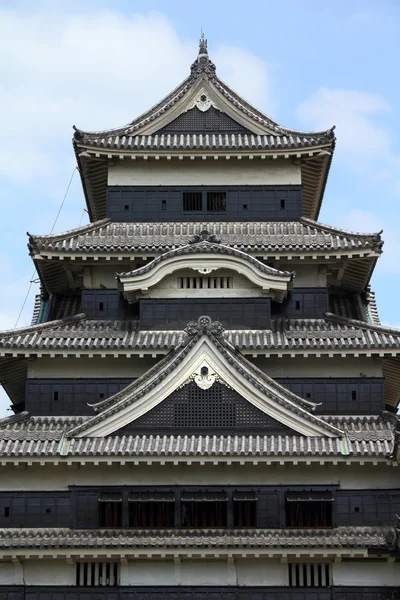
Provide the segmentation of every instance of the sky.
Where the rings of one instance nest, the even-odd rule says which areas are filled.
[[[185,0],[59,0],[55,2],[0,0],[0,275],[0,330],[14,328],[34,273],[28,253],[26,233],[49,234],[76,165],[71,144],[73,124],[85,130],[100,130],[124,125],[164,97],[186,77],[197,54],[201,28],[207,37],[210,57],[216,65],[218,75],[246,99],[284,126],[305,130],[325,130],[336,124],[337,145],[319,221],[363,233],[383,230],[384,251],[372,280],[383,324],[400,327],[397,302],[400,295],[400,115],[400,80],[398,73],[400,26],[400,2],[396,0],[301,0],[219,0],[196,2]],[[54,230],[58,233],[88,222],[79,176],[76,172]],[[33,283],[17,326],[29,325],[37,283]],[[0,417],[6,413],[9,400],[0,387]]]

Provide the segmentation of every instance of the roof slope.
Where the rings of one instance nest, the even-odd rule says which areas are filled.
[[[322,224],[314,220],[303,217],[298,221],[256,222],[200,222],[196,223],[184,222],[149,223],[117,223],[104,219],[70,231],[51,235],[29,235],[29,248],[32,255],[48,252],[76,253],[115,252],[131,253],[138,252],[165,252],[187,244],[194,236],[198,236],[205,231],[219,239],[222,244],[249,252],[267,252],[283,254],[306,254],[318,252],[356,252],[364,249],[380,253],[382,246],[381,233],[358,233]]]

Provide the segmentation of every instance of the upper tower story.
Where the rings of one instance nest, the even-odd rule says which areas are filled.
[[[302,132],[283,127],[247,102],[217,76],[215,64],[209,58],[205,37],[200,40],[199,53],[191,68],[189,76],[163,100],[124,127],[98,132],[86,132],[76,127],[73,142],[91,222],[107,218],[119,222],[268,221],[294,220],[303,217],[317,219],[321,205],[335,144],[334,128],[323,132]]]

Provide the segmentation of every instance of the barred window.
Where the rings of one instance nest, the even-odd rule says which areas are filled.
[[[229,289],[233,287],[231,277],[217,277],[178,277],[178,289]]]
[[[233,496],[233,524],[235,528],[255,528],[257,525],[257,495],[253,492],[235,492]]]
[[[145,493],[131,493],[128,499],[129,505],[129,526],[135,528],[144,528],[148,529],[159,528],[173,528],[175,524],[175,497],[173,492],[153,492]]]
[[[105,587],[117,586],[119,583],[119,562],[78,562],[76,565],[76,586]]]
[[[183,192],[183,211],[188,212],[202,212],[202,192]]]
[[[207,193],[207,212],[226,212],[226,191],[211,191]]]
[[[293,563],[288,565],[289,586],[294,587],[329,587],[331,584],[331,575],[330,564],[310,564],[306,563],[302,564]]]
[[[286,527],[303,528],[332,527],[332,506],[333,500],[331,492],[290,492],[286,494]]]

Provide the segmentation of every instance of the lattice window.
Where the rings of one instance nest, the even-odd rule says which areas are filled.
[[[226,191],[211,191],[207,193],[207,212],[226,212],[226,205],[227,207],[226,198]]]
[[[294,563],[288,565],[289,586],[294,587],[329,587],[331,584],[331,570],[329,564],[322,564]]]
[[[188,212],[202,212],[202,192],[183,192],[182,197],[183,195],[183,211]]]
[[[149,529],[158,528],[173,528],[175,524],[175,497],[173,492],[153,492],[151,493],[131,493],[128,499],[129,505],[129,526],[136,528],[145,528]]]
[[[297,528],[315,528],[332,527],[332,510],[333,498],[330,492],[291,492],[286,494],[286,526]]]
[[[217,277],[178,277],[178,289],[229,289],[233,287],[231,277]]]
[[[117,586],[119,583],[119,562],[78,562],[76,565],[76,585],[79,586],[102,587],[108,587]]]
[[[178,398],[174,408],[174,423],[175,427],[189,428],[220,427],[228,428],[236,426],[236,403],[223,401],[222,394],[222,386],[214,386],[208,390],[203,390],[195,386],[186,386],[177,393]]]
[[[228,499],[225,492],[183,492],[181,496],[181,523],[183,528],[206,528],[210,527],[219,528],[227,527]]]
[[[101,494],[98,499],[99,528],[118,528],[122,527],[122,495],[115,493],[109,493],[105,494]]]

